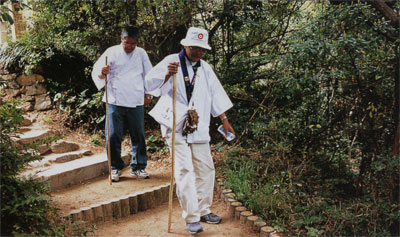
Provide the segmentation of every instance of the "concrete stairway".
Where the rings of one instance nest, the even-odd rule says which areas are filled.
[[[108,189],[109,182],[108,175],[108,161],[106,153],[93,154],[90,150],[80,148],[80,146],[73,141],[67,141],[60,139],[61,132],[43,128],[37,121],[37,114],[26,115],[18,134],[13,140],[18,145],[25,145],[34,144],[36,154],[40,155],[43,159],[31,162],[21,174],[23,176],[46,180],[52,193],[53,198],[58,205],[66,206],[75,200],[83,199],[86,197],[77,197],[67,192],[70,190],[82,186],[89,190],[101,189],[98,191],[103,191]],[[151,184],[145,180],[141,182],[145,185],[132,185],[124,190],[116,192],[112,199],[107,200],[103,198],[99,198],[97,202],[86,205],[77,204],[72,208],[65,208],[62,211],[63,216],[92,223],[118,219],[160,205],[168,200],[169,184],[168,171],[163,172],[147,171],[152,175]],[[121,155],[126,165],[128,165],[130,160],[130,155],[126,151]],[[68,197],[61,202],[56,199],[61,196]],[[118,183],[113,183],[113,186],[122,186]],[[92,193],[86,196],[93,198]],[[123,172],[128,173],[129,167]],[[99,182],[103,184],[96,188]],[[116,190],[110,189],[109,192],[113,192]],[[133,179],[125,181],[132,182]]]
[[[73,141],[69,141],[59,140],[61,131],[54,131],[50,129],[44,129],[35,123],[37,116],[26,116],[23,123],[24,127],[21,128],[17,138],[13,140],[20,145],[35,144],[37,154],[44,158],[41,160],[31,162],[21,175],[26,176],[31,176],[42,179],[47,180],[50,186],[50,191],[61,189],[108,173],[108,160],[105,153],[97,154],[93,154],[90,150],[82,149]],[[126,153],[122,157],[126,164],[129,159],[129,154]],[[47,142],[52,139],[57,141]]]

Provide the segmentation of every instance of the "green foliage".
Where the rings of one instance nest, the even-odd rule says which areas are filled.
[[[87,61],[86,57],[75,51],[69,50],[62,51],[55,46],[55,39],[47,38],[42,35],[27,35],[16,42],[10,43],[8,47],[0,49],[0,61],[4,62],[3,67],[12,72],[29,74],[33,73],[37,73],[42,75],[46,78],[45,83],[50,94],[60,104],[67,104],[69,111],[75,112],[80,116],[72,121],[67,121],[67,125],[74,127],[78,125],[85,124],[89,127],[97,124],[91,121],[86,121],[92,118],[89,116],[95,114],[96,119],[103,110],[98,110],[91,107],[98,107],[102,106],[101,101],[97,100],[95,96],[97,91],[91,79],[88,77],[92,62]],[[81,97],[87,95],[84,93],[93,94],[94,99],[86,98]],[[87,99],[87,105],[76,103],[81,103]],[[77,96],[81,100],[75,100]],[[65,109],[62,106],[61,110]],[[99,103],[96,105],[92,104]]]
[[[157,62],[172,52],[178,51],[180,47],[177,43],[186,35],[186,26],[190,23],[191,17],[198,11],[198,7],[195,2],[171,1],[99,1],[91,0],[87,1],[59,0],[55,1],[49,0],[43,0],[34,3],[36,9],[43,13],[37,16],[34,34],[55,42],[54,47],[62,51],[67,51],[72,50],[81,53],[94,62],[105,49],[120,42],[121,27],[127,24],[137,25],[140,29],[139,46],[146,48],[152,61]]]
[[[14,22],[11,16],[11,12],[12,13],[10,9],[2,3],[2,5],[0,5],[0,21],[3,22],[8,22],[9,24],[13,24]]]
[[[165,142],[163,138],[155,135],[148,135],[146,139],[146,145],[147,151],[152,153],[156,152],[160,152],[163,154],[165,154],[169,152],[169,149]]]
[[[236,82],[229,89],[240,100],[235,109],[241,118],[243,129],[241,145],[258,150],[261,156],[256,159],[233,156],[225,165],[228,185],[243,198],[243,202],[257,213],[261,214],[275,226],[291,235],[384,235],[397,233],[399,214],[398,183],[399,157],[391,156],[394,139],[395,124],[394,81],[395,69],[393,65],[398,59],[399,39],[393,36],[399,35],[399,29],[393,28],[368,5],[360,4],[334,6],[327,4],[310,5],[300,17],[294,17],[280,49],[270,64],[257,67],[257,71],[248,76],[253,82]],[[265,50],[277,46],[264,44]],[[263,54],[253,53],[254,60]],[[256,75],[269,75],[260,80]],[[236,167],[234,160],[241,163]]]
[[[18,1],[10,0],[12,1],[5,0],[1,1],[0,2],[0,22],[7,22],[12,25],[14,22],[11,9],[8,8],[7,4],[18,2],[19,9],[26,8],[24,7],[29,8],[25,3]]]
[[[276,162],[271,159],[267,160],[240,152],[228,152],[225,164],[226,186],[233,190],[238,200],[244,203],[253,213],[261,215],[271,226],[280,231],[295,235],[319,236],[325,234],[340,236],[348,236],[352,233],[358,236],[390,235],[390,227],[399,217],[399,204],[390,202],[387,195],[381,192],[390,188],[382,173],[374,179],[372,193],[366,192],[356,196],[351,191],[343,192],[342,178],[332,178],[321,181],[322,177],[308,173],[302,177],[296,176],[292,170],[285,171],[281,169],[274,170],[271,166]],[[393,174],[400,168],[398,162],[393,161],[391,156],[380,159],[390,163],[391,171],[389,176]],[[378,162],[373,166],[379,166],[382,170],[383,165]]]
[[[15,176],[23,168],[24,164],[30,161],[37,159],[25,153],[20,154],[16,154],[14,150],[15,148],[10,136],[11,135],[16,133],[18,125],[23,121],[21,114],[21,110],[16,108],[17,102],[10,101],[12,102],[4,102],[0,107],[0,116],[1,120],[0,132],[1,157],[1,175],[5,177],[10,176]]]
[[[47,144],[45,145],[50,146],[50,144],[63,138],[62,136],[51,136],[47,137],[40,139],[32,144],[34,145],[43,144]]]
[[[99,134],[95,133],[96,134],[92,134],[90,138],[90,143],[94,145],[102,145],[101,138],[101,136]]]
[[[139,26],[140,30],[139,46],[146,49],[152,61],[156,63],[169,54],[177,52],[180,48],[179,41],[186,35],[186,28],[198,10],[197,2],[169,1],[100,1],[94,0],[86,1],[43,0],[32,2],[35,13],[33,29],[24,37],[0,51],[0,61],[4,62],[3,67],[11,72],[24,73],[38,73],[44,76],[51,96],[56,98],[62,110],[70,114],[78,114],[77,118],[67,121],[66,125],[74,127],[83,125],[89,129],[103,129],[104,109],[99,109],[102,105],[91,77],[91,68],[95,61],[106,48],[120,43],[120,37],[121,27],[126,24],[133,24]]]
[[[185,36],[187,27],[192,25],[204,27],[209,31],[211,50],[204,57],[212,65],[235,105],[227,114],[238,135],[238,145],[258,152],[248,156],[240,149],[228,157],[224,165],[227,182],[249,208],[263,216],[275,227],[291,235],[386,235],[398,232],[398,169],[399,157],[392,157],[397,106],[394,93],[396,68],[392,65],[399,61],[399,29],[394,27],[368,4],[356,3],[330,6],[329,1],[177,1],[60,1],[43,0],[34,2],[39,13],[34,28],[30,35],[0,52],[0,59],[10,71],[47,72],[48,85],[59,109],[69,115],[67,123],[75,127],[85,124],[89,130],[103,129],[104,107],[101,101],[102,93],[97,91],[90,79],[91,65],[106,48],[119,42],[120,27],[126,23],[137,24],[141,30],[139,45],[147,50],[153,63],[157,63],[168,54],[177,52],[180,48],[179,41]],[[157,136],[148,136],[148,149],[153,151],[163,149]],[[217,120],[212,120],[211,127],[213,142],[223,140],[214,134],[218,125]],[[398,12],[400,4],[396,2],[392,7]],[[217,149],[225,149],[218,144]],[[146,122],[147,127],[154,125]],[[151,121],[147,114],[146,121]]]
[[[82,127],[92,131],[100,128],[102,129],[104,125],[105,117],[105,107],[102,98],[103,94],[100,92],[92,93],[91,98],[87,96],[88,89],[84,90],[78,94],[73,92],[73,88],[67,92],[65,94],[61,93],[57,93],[54,98],[58,108],[63,112],[68,115],[65,122],[67,125],[73,128]]]
[[[87,231],[73,223],[64,221],[59,218],[56,208],[52,206],[49,197],[48,186],[42,181],[36,180],[32,178],[23,178],[18,175],[29,161],[41,159],[28,152],[27,147],[16,147],[11,138],[14,135],[23,119],[21,115],[22,111],[16,108],[17,102],[9,101],[3,103],[0,107],[0,145],[1,171],[0,175],[1,181],[0,187],[1,193],[1,236],[20,235],[57,236],[66,235],[69,228],[69,233],[83,233]]]

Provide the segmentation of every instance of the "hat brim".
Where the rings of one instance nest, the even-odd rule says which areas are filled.
[[[180,43],[182,44],[180,45],[187,46],[195,46],[203,48],[209,50],[211,50],[211,47],[207,44],[203,44],[192,41],[186,39],[182,39]]]

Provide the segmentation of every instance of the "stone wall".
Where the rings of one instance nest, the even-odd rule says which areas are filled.
[[[35,110],[39,111],[44,110],[51,109],[53,105],[51,98],[48,94],[44,84],[45,79],[40,75],[37,74],[25,75],[10,74],[4,71],[0,71],[0,77],[7,82],[5,85],[0,86],[0,93],[2,100],[16,100],[18,99],[22,101],[19,107],[26,111],[31,111]]]

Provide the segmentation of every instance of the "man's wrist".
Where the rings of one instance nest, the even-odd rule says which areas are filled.
[[[220,118],[221,120],[222,123],[223,121],[228,119],[226,115],[225,115]]]
[[[152,99],[152,95],[148,94],[149,95],[145,95],[145,99]]]

